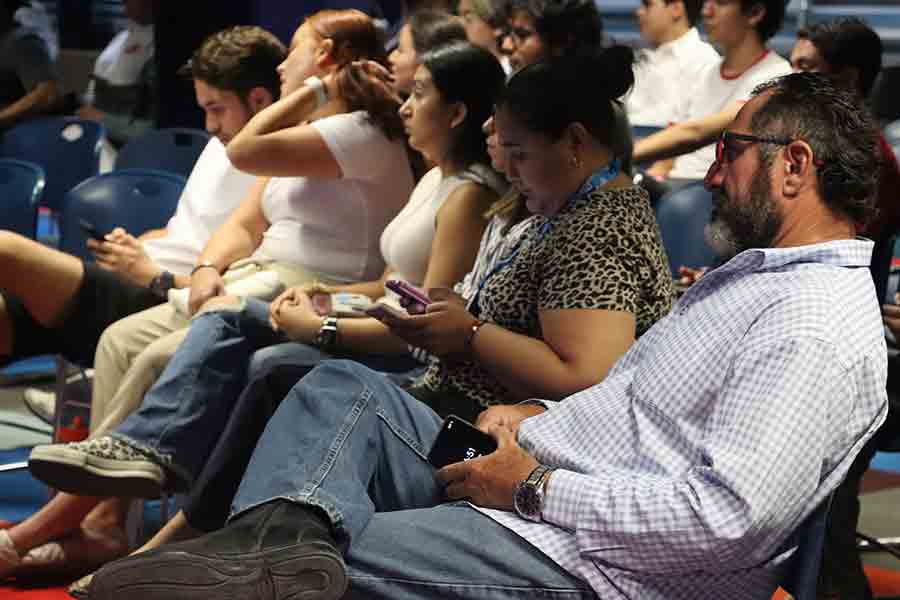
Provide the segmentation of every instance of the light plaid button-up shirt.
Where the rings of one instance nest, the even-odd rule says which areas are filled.
[[[647,332],[618,363],[603,382],[550,407],[546,413],[521,423],[518,442],[542,463],[557,467],[550,480],[541,523],[530,523],[509,512],[479,509],[533,544],[565,569],[588,583],[602,599],[768,599],[784,574],[784,566],[795,549],[785,542],[805,517],[839,485],[856,454],[886,416],[886,351],[879,307],[868,270],[872,244],[862,240],[846,240],[794,248],[746,251],[704,276],[675,304],[672,313]]]

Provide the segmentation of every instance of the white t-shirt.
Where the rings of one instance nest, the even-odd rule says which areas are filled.
[[[336,179],[306,177],[272,178],[264,191],[263,212],[270,225],[257,252],[258,256],[298,265],[327,279],[350,282],[375,279],[381,276],[384,266],[378,240],[386,225],[397,214],[408,199],[413,188],[413,180],[405,148],[399,140],[389,141],[377,127],[369,123],[365,111],[325,117],[313,123],[342,170],[343,177]]]
[[[688,96],[683,109],[679,110],[678,122],[701,118],[720,111],[735,102],[747,102],[751,97],[751,93],[756,86],[772,79],[792,72],[790,64],[776,53],[768,50],[761,59],[737,78],[729,79],[723,78],[721,74],[721,61],[707,68],[698,80],[692,94]],[[676,158],[673,168],[669,174],[669,178],[703,179],[714,159],[715,144],[711,144]]]
[[[206,146],[195,164],[180,198],[175,214],[166,225],[166,236],[145,241],[143,245],[149,257],[164,269],[180,275],[189,275],[200,254],[214,232],[220,227],[246,196],[255,178],[234,168],[228,159],[225,146],[214,136]]]
[[[657,48],[642,51],[634,70],[635,84],[624,100],[629,119],[632,125],[664,127],[675,121],[683,98],[692,88],[685,83],[697,81],[706,68],[721,61],[719,55],[712,46],[701,39],[696,28],[692,28],[680,37]]]
[[[461,185],[467,182],[474,182],[491,188],[501,194],[506,188],[502,179],[483,165],[476,164],[455,175],[444,177],[440,168],[436,167],[427,172],[415,187],[409,201],[400,213],[390,222],[381,235],[380,248],[385,262],[393,268],[395,276],[417,286],[422,286],[427,271],[436,229],[436,217],[447,198]]]
[[[112,85],[120,86],[131,85],[139,81],[141,72],[145,65],[154,55],[154,25],[143,26],[133,21],[129,21],[127,28],[116,35],[113,39],[104,49],[95,61],[93,75],[103,79]]]

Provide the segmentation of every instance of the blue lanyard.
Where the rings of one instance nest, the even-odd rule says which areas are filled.
[[[557,214],[562,213],[579,199],[587,196],[616,177],[620,171],[620,159],[614,159],[607,165],[590,176],[580,187],[577,191],[568,198],[563,208]],[[480,309],[478,300],[482,291],[489,280],[512,263],[522,247],[525,237],[524,235],[516,244],[507,257],[499,261],[481,280],[475,293],[470,300],[468,306],[471,312],[478,316]],[[542,241],[553,229],[556,219],[556,214],[542,224],[535,239],[535,243]]]

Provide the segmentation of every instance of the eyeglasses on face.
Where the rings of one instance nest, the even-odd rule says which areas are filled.
[[[743,152],[747,148],[754,143],[765,143],[786,146],[795,140],[788,138],[762,137],[747,134],[725,131],[720,137],[717,143],[715,151],[715,160],[721,166],[729,163],[733,163]],[[746,145],[739,142],[748,142]]]

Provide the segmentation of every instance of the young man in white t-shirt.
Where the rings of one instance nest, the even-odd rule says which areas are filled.
[[[213,231],[217,229],[239,203],[255,178],[235,169],[228,160],[223,144],[238,133],[251,116],[279,97],[279,79],[276,69],[286,53],[284,45],[269,33],[259,28],[237,28],[213,35],[203,45],[211,56],[223,49],[252,60],[252,70],[238,60],[201,69],[196,54],[185,75],[193,76],[198,103],[206,114],[206,128],[214,137],[200,156],[180,198],[176,212],[164,229],[149,231],[136,238],[120,227],[106,234],[104,242],[87,241],[97,260],[91,264],[8,231],[0,234],[0,360],[9,361],[40,354],[60,353],[76,363],[91,364],[100,334],[111,322],[164,301],[169,288],[190,285],[189,273]]]
[[[198,104],[205,111],[207,131],[214,136],[197,161],[178,204],[177,210],[165,229],[150,231],[137,238],[118,228],[106,235],[103,243],[88,242],[98,261],[90,264],[9,232],[0,232],[0,338],[0,352],[5,360],[58,351],[74,361],[92,362],[99,337],[110,323],[163,302],[170,288],[190,286],[190,273],[213,232],[230,216],[257,178],[234,169],[226,154],[225,144],[240,132],[253,115],[274,102],[280,94],[280,78],[276,69],[286,56],[286,48],[274,35],[258,27],[240,26],[211,35],[178,73],[193,79]],[[0,530],[0,578],[12,573],[26,556],[30,569],[63,572],[105,562],[128,551],[124,529],[124,516],[116,507],[98,506],[100,498],[82,498],[60,493],[42,510],[12,528]]]
[[[647,172],[657,178],[696,180],[703,178],[714,159],[714,143],[750,96],[756,86],[771,79],[791,72],[790,64],[767,47],[766,42],[782,27],[785,11],[785,0],[705,0],[702,12],[704,28],[709,37],[723,53],[722,59],[706,68],[699,76],[676,115],[675,124],[635,144],[633,158],[635,163],[674,158],[676,160],[657,162]]]
[[[707,67],[719,61],[719,55],[711,45],[701,39],[696,27],[704,0],[642,0],[636,12],[641,35],[651,48],[642,51],[639,62],[635,66],[635,85],[625,99],[625,105],[631,125],[665,127],[675,121],[683,99],[690,89],[684,82],[696,81]]]

